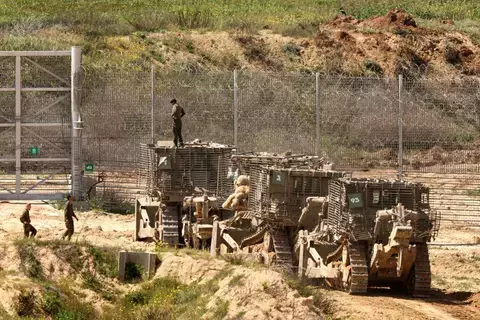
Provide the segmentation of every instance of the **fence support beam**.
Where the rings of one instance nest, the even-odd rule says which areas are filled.
[[[154,115],[155,95],[155,66],[152,62],[151,73],[151,143],[154,144],[155,144],[154,135]]]
[[[234,115],[234,133],[233,131],[234,137],[234,145],[238,150],[238,84],[237,80],[238,74],[236,69],[235,68],[233,76],[234,86]]]
[[[403,92],[404,88],[403,79],[403,75],[400,74],[398,77],[398,177],[400,180],[403,176],[403,156],[404,158],[403,149],[403,121],[404,103],[404,99]]]
[[[316,129],[315,134],[316,132],[315,139],[315,154],[316,156],[320,156],[320,123],[321,119],[320,116],[321,112],[320,107],[320,75],[317,71],[316,76],[316,97],[315,101],[316,105]]]
[[[21,190],[21,108],[21,57],[16,55],[15,66],[15,111],[16,139],[15,143],[16,147],[15,149],[16,169],[16,194],[20,194]]]
[[[81,174],[82,170],[81,168],[82,164],[81,157],[81,130],[80,101],[80,75],[82,71],[82,55],[81,48],[77,46],[71,48],[71,109],[72,131],[71,161],[72,183],[71,189],[73,198],[81,200],[81,188],[82,178]]]

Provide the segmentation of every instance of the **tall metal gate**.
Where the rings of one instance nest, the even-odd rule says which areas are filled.
[[[73,47],[71,51],[52,51],[46,52],[26,51],[0,52],[0,200],[50,200],[63,198],[65,194],[80,191],[80,140],[78,101],[76,75],[81,69],[81,51],[79,47]]]

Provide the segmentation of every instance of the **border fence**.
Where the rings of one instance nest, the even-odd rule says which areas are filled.
[[[126,199],[143,190],[136,173],[140,143],[172,139],[169,99],[176,98],[186,111],[183,133],[185,141],[196,139],[234,145],[238,151],[250,151],[279,153],[286,152],[313,154],[325,157],[340,169],[350,170],[361,176],[393,178],[399,176],[422,182],[431,187],[431,201],[435,209],[441,212],[443,220],[473,223],[480,223],[480,152],[479,145],[480,116],[480,83],[479,79],[441,80],[408,78],[356,77],[316,74],[288,74],[240,71],[212,73],[166,72],[152,67],[151,72],[111,72],[99,74],[86,72],[83,78],[81,111],[85,126],[83,134],[83,159],[85,163],[94,163],[97,168],[94,175],[103,175],[103,193]]]
[[[111,210],[123,206],[129,207],[132,200],[144,191],[139,162],[140,144],[173,139],[169,100],[175,97],[187,112],[183,122],[183,136],[186,141],[197,139],[232,145],[240,152],[251,151],[277,153],[287,152],[319,155],[334,163],[336,168],[351,171],[358,176],[394,178],[398,176],[424,183],[431,188],[431,203],[442,215],[442,220],[480,224],[480,104],[480,79],[474,78],[440,80],[418,78],[358,77],[305,73],[276,73],[237,71],[199,73],[194,70],[179,72],[169,72],[154,67],[149,71],[111,71],[101,72],[88,70],[75,74],[74,83],[80,105],[81,120],[83,125],[80,149],[75,154],[84,169],[82,191],[84,196]],[[0,108],[0,114],[13,112],[11,105],[4,103]],[[4,164],[0,169],[8,174],[15,173],[15,168]],[[12,134],[6,123],[5,128],[0,126],[0,135]],[[12,144],[2,144],[11,151]]]

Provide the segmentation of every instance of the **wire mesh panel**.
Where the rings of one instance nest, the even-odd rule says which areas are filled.
[[[21,58],[22,82],[22,86],[28,88],[64,88],[67,92],[71,83],[71,60],[70,56],[26,56]]]
[[[289,151],[298,153],[315,154],[315,76],[307,74],[285,74],[240,72],[238,78],[238,149],[246,151],[281,152]]]
[[[430,234],[434,236],[438,230],[440,219],[436,212],[431,210],[429,202],[429,189],[420,184],[401,181],[395,181],[364,179],[343,179],[330,181],[330,192],[327,223],[332,231],[337,234],[350,233],[358,240],[367,240],[372,239],[378,210],[390,209],[400,203],[407,209],[419,214],[406,214],[406,219],[410,220],[414,231],[414,241],[421,241]],[[385,234],[387,238],[393,226],[389,225]]]
[[[404,121],[404,165],[407,178],[424,183],[431,188],[431,206],[442,213],[442,220],[466,223],[480,223],[479,207],[480,155],[478,151],[478,141],[480,125],[480,84],[477,79],[446,80],[424,79],[409,79],[405,84],[404,96],[405,104]]]
[[[155,87],[155,106],[154,113],[155,121],[154,125],[156,137],[160,140],[173,140],[173,121],[171,116],[172,110],[171,100],[176,99],[180,106],[184,108],[186,114],[182,121],[182,133],[184,141],[192,141],[197,139],[233,145],[233,72],[193,74],[185,72],[165,73],[158,71],[155,75],[154,83]]]
[[[69,90],[65,92],[26,92],[22,94],[22,122],[30,124],[33,123],[51,124],[57,124],[61,126],[67,126],[71,127],[71,95]],[[58,131],[62,131],[60,127]]]
[[[0,57],[0,87],[3,88],[14,88],[15,84],[15,57],[7,56],[5,57]]]
[[[14,125],[15,117],[15,93],[9,92],[0,92],[0,138],[2,142],[0,146],[0,158],[14,158],[15,154],[15,129]]]
[[[228,171],[228,167],[233,149],[230,147],[222,145],[200,144],[188,144],[183,148],[177,148],[157,146],[148,146],[155,151],[155,157],[152,159],[150,154],[144,152],[143,155],[153,160],[153,164],[147,167],[153,169],[154,185],[148,189],[153,190],[157,190],[161,193],[163,198],[168,201],[183,201],[183,197],[195,194],[201,195],[205,192],[215,195],[222,198],[226,198],[231,191],[232,185],[227,179]]]
[[[444,172],[455,173],[480,172],[480,154],[477,150],[477,144],[479,136],[480,122],[480,84],[478,80],[469,79],[457,80],[435,80],[411,79],[406,82],[405,89],[404,135],[405,163],[407,169],[425,172]]]
[[[150,98],[151,90],[149,73],[129,71],[100,73],[92,73],[87,70],[81,85],[82,90],[81,101],[81,111],[82,119],[85,124],[82,134],[82,147],[83,165],[93,166],[92,170],[87,172],[83,187],[85,196],[96,199],[98,205],[106,208],[121,207],[135,199],[141,189],[138,180],[138,156],[141,143],[148,143],[151,139],[151,125]]]
[[[151,133],[150,102],[150,76],[148,72],[126,72],[92,73],[86,72],[84,81],[82,83],[82,103],[81,110],[83,119],[85,123],[83,133],[83,137],[87,138],[120,139],[142,139],[149,138]]]
[[[0,194],[11,194],[15,189],[15,170],[16,166],[15,159],[15,92],[0,92],[0,163]],[[15,57],[0,57],[0,88],[14,88],[15,82]]]
[[[36,194],[45,195],[51,194],[57,196],[70,190],[71,180],[69,176],[71,161],[71,108],[70,104],[71,84],[70,70],[71,66],[70,56],[63,54],[59,55],[44,53],[38,56],[29,53],[0,57],[0,132],[2,143],[0,150],[0,162],[3,173],[0,178],[3,191],[19,198]]]
[[[15,156],[15,127],[7,126],[9,127],[0,127],[0,173],[0,194],[10,194],[15,191],[16,186],[15,173],[16,169]],[[3,93],[0,93],[0,99],[5,102],[4,96],[7,94]],[[0,108],[6,109],[2,107],[4,107],[8,105],[0,103]],[[1,119],[0,119],[0,123],[4,123]],[[2,113],[7,115],[9,113]],[[0,118],[2,117],[0,114]]]
[[[340,167],[345,168],[354,168],[395,167],[397,162],[398,138],[398,91],[396,87],[397,83],[389,79],[379,78],[354,78],[333,76],[321,78],[319,87],[321,108],[320,123],[320,148],[323,155]]]
[[[328,196],[328,184],[330,180],[343,177],[345,172],[329,171],[301,168],[288,168],[272,166],[252,166],[250,169],[250,189],[248,201],[249,209],[258,212],[266,218],[280,220],[284,223],[296,224],[301,214],[301,210],[306,206],[306,198],[314,196]]]

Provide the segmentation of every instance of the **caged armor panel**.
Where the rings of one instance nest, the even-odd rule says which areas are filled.
[[[330,190],[327,223],[329,228],[338,236],[345,234],[353,235],[353,240],[373,240],[374,229],[377,211],[381,210],[390,209],[400,203],[404,206],[408,213],[412,211],[417,213],[409,216],[413,230],[413,242],[423,242],[428,241],[437,234],[440,220],[437,212],[431,209],[429,203],[429,189],[421,184],[402,181],[394,181],[367,179],[355,179],[344,178],[330,181]],[[390,233],[392,226],[385,227],[383,238]]]
[[[315,169],[297,168],[284,168],[276,166],[267,167],[265,166],[252,166],[250,172],[250,189],[248,201],[248,205],[250,209],[260,213],[263,217],[278,221],[286,225],[295,225],[301,214],[302,208],[306,206],[306,198],[316,196],[326,196],[328,193],[328,184],[330,180],[342,177],[346,174],[342,172]]]
[[[147,193],[151,195],[160,193],[163,200],[168,201],[181,202],[185,196],[208,193],[221,197],[225,197],[231,191],[232,183],[228,179],[228,170],[233,148],[229,146],[210,143],[187,143],[184,148],[176,148],[166,145],[142,145],[141,152],[143,159],[141,162],[145,178]]]

